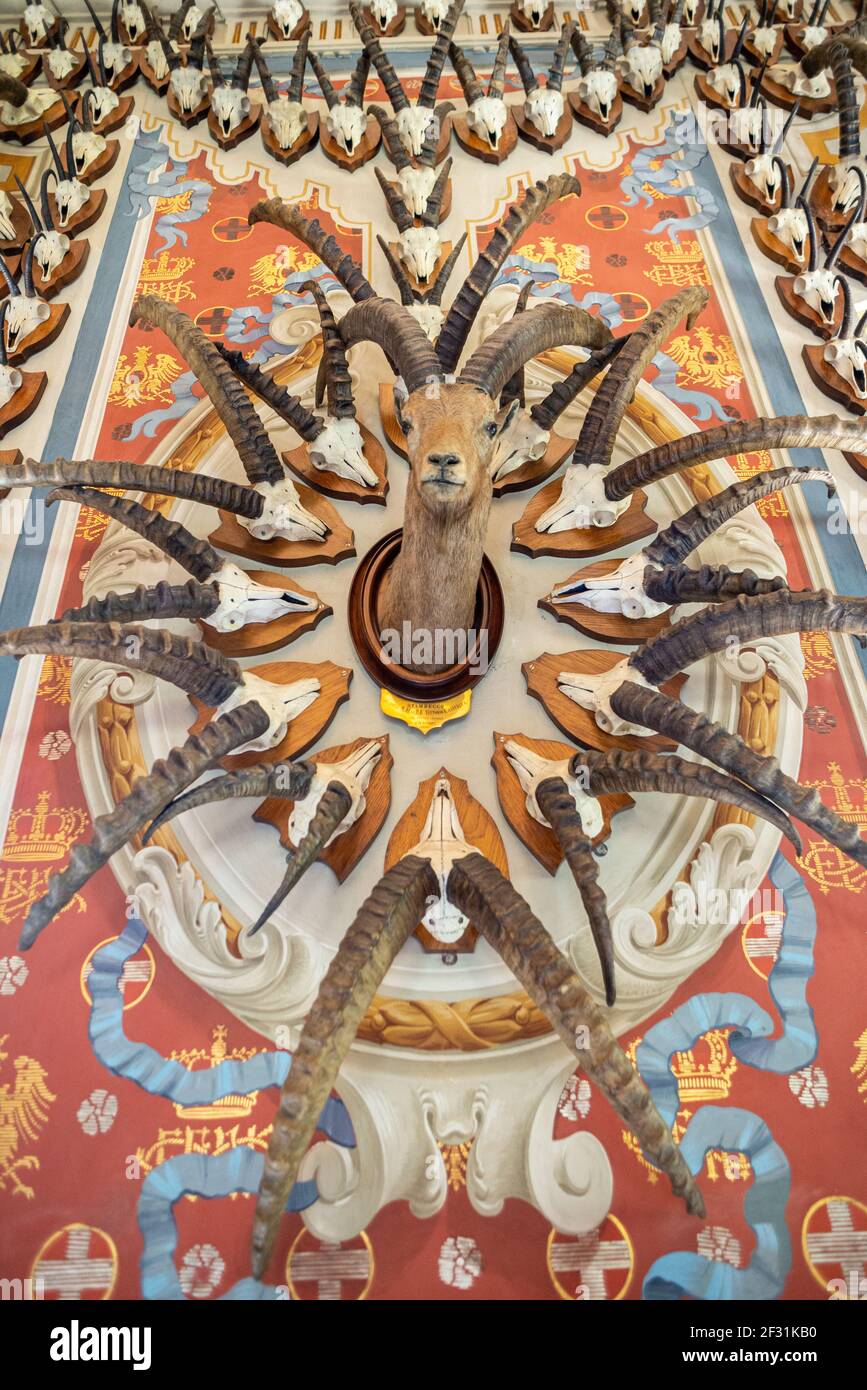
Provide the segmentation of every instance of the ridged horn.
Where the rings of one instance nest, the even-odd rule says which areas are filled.
[[[408,108],[410,104],[394,68],[384,52],[374,29],[365,19],[361,8],[354,0],[350,0],[350,13],[363,44],[383,83],[392,106],[396,111]]]
[[[437,878],[427,860],[407,855],[386,873],[363,904],[325,974],[316,999],[308,1015],[281,1094],[256,1203],[252,1242],[252,1265],[255,1278],[264,1275],[287,1199],[315,1128],[318,1117],[365,1014],[392,961],[424,913],[427,898],[438,891]]]
[[[219,605],[219,593],[216,585],[191,580],[181,585],[160,581],[152,586],[139,585],[131,591],[123,593],[111,592],[99,598],[93,598],[81,607],[66,609],[58,621],[63,622],[132,623],[181,617],[191,619],[209,617]]]
[[[0,100],[8,103],[14,108],[20,108],[28,98],[28,88],[19,80],[4,72],[0,72]]]
[[[584,832],[580,816],[573,798],[562,778],[556,777],[541,782],[536,790],[536,800],[562,850],[567,864],[577,887],[586,912],[602,974],[606,1002],[609,1008],[617,1001],[614,974],[614,950],[605,894],[598,882],[598,868],[591,841]]]
[[[425,208],[420,220],[422,224],[434,228],[439,225],[442,204],[453,161],[450,156],[444,161],[425,204]]]
[[[140,670],[171,683],[209,705],[218,706],[234,692],[242,681],[242,671],[237,663],[197,641],[179,636],[167,630],[134,625],[79,623],[54,623],[13,630],[0,634],[0,655],[20,657],[31,654],[53,654],[105,662],[127,669]]]
[[[482,303],[518,239],[530,224],[555,201],[570,195],[580,196],[582,186],[571,174],[551,176],[528,187],[519,199],[510,207],[476,261],[451,305],[437,343],[437,353],[445,373],[454,372]]]
[[[442,297],[455,264],[461,253],[466,240],[466,233],[463,232],[439,270],[433,283],[424,300],[425,304],[440,306]]]
[[[308,28],[297,42],[292,63],[290,81],[287,96],[290,101],[301,102],[303,95],[304,76],[307,63],[311,29]],[[257,43],[254,57],[260,72],[260,78],[262,75],[262,56],[260,47]],[[265,85],[263,77],[263,89]],[[269,96],[269,100],[274,99]]]
[[[400,138],[397,123],[394,117],[389,115],[381,105],[373,104],[368,109],[378,122],[390,157],[399,172],[412,165],[412,161]],[[382,187],[384,181],[378,166],[375,171]]]
[[[493,399],[497,399],[505,383],[520,366],[541,353],[554,347],[566,344],[594,349],[604,347],[610,340],[610,331],[602,321],[580,308],[548,303],[541,305],[529,313],[501,325],[472,355],[460,374],[460,382],[472,385],[485,392]]]
[[[65,500],[91,508],[135,532],[183,567],[200,583],[206,583],[221,567],[223,561],[208,541],[194,536],[181,524],[164,517],[158,512],[135,501],[105,492],[84,487],[66,486],[54,489],[47,498],[49,504],[57,500]]]
[[[339,97],[326,71],[317,54],[314,50],[309,50],[309,61],[318,82],[329,110],[339,105]]]
[[[605,496],[611,501],[624,499],[637,488],[641,488],[692,465],[759,449],[832,448],[863,453],[867,447],[867,422],[831,416],[817,417],[792,416],[728,422],[712,429],[686,435],[650,450],[611,470],[604,483]]]
[[[859,110],[852,68],[852,61],[848,47],[833,36],[809,52],[802,60],[802,69],[808,77],[814,77],[825,68],[830,68],[835,85],[839,119],[839,135],[838,158],[842,162],[858,157],[860,146]]]
[[[433,109],[436,103],[439,86],[446,58],[449,54],[450,44],[459,18],[462,12],[464,0],[453,0],[445,19],[440,26],[430,52],[417,101],[418,106]]]
[[[667,1175],[675,1195],[682,1197],[690,1214],[704,1215],[703,1197],[646,1087],[617,1042],[602,1010],[594,1001],[572,967],[513,886],[490,861],[477,852],[456,860],[447,880],[447,895],[473,922],[517,978],[629,1130],[634,1133],[646,1155]],[[589,1045],[586,1050],[576,1046],[576,1039],[587,1033]]]
[[[351,77],[344,90],[343,94],[346,104],[363,107],[364,94],[370,67],[370,57],[365,49],[357,61]]]
[[[119,489],[174,496],[223,509],[253,519],[262,513],[262,497],[249,488],[206,475],[151,465],[135,464],[125,461],[70,460],[59,458],[51,462],[42,463],[29,459],[18,465],[0,465],[0,486],[64,486]]]
[[[585,416],[572,458],[573,465],[609,464],[624,414],[632,400],[645,370],[655,354],[663,345],[681,320],[685,318],[688,332],[707,303],[708,291],[701,287],[691,285],[668,299],[633,330],[628,344],[610,367]]]
[[[312,294],[317,307],[321,327],[328,414],[339,419],[354,419],[356,413],[346,351],[334,314],[329,305],[325,294],[318,282],[310,280],[301,287]]]
[[[352,799],[345,787],[340,782],[330,782],[320,799],[307,831],[299,845],[290,851],[286,870],[283,879],[257,920],[250,928],[247,934],[252,937],[267,923],[306,871],[315,861],[351,808]]]
[[[173,749],[165,760],[157,759],[148,775],[139,779],[128,794],[110,812],[94,820],[90,842],[74,845],[67,868],[49,877],[47,893],[30,907],[18,946],[27,950],[53,918],[68,905],[89,880],[120,848],[129,843],[167,802],[228,753],[264,732],[268,726],[268,718],[259,705],[251,702],[221,716],[208,725],[197,735],[191,735],[182,746]]]
[[[539,90],[539,81],[534,71],[529,57],[526,51],[514,35],[511,35],[509,41],[510,52],[526,94],[528,96]]]
[[[449,50],[451,61],[461,86],[466,101],[469,107],[479,99],[485,96],[485,90],[478,78],[472,65],[461,47],[452,40]]]
[[[555,384],[544,398],[530,409],[531,416],[541,428],[550,430],[568,407],[594,378],[622,349],[629,339],[629,334],[613,340],[604,346],[590,353],[586,359],[576,365],[565,379]]]
[[[548,75],[548,88],[555,91],[561,91],[565,73],[565,63],[575,25],[571,20],[563,24],[558,42],[555,48],[552,63]]]
[[[418,300],[401,261],[392,252],[389,245],[382,236],[377,234],[377,241],[385,257],[399,294],[401,305],[408,308],[414,305]]]
[[[612,708],[621,718],[664,735],[725,770],[771,801],[788,814],[798,819],[860,864],[867,866],[867,844],[862,840],[858,829],[824,806],[815,789],[803,786],[783,773],[775,759],[756,754],[745,741],[705,715],[655,690],[650,690],[627,679],[611,696]]]
[[[377,297],[353,306],[341,320],[340,332],[347,349],[365,340],[379,344],[385,352],[394,371],[403,378],[409,394],[432,382],[442,381],[443,375],[439,360],[427,336],[419,325],[406,310],[390,300]]]
[[[675,519],[644,548],[644,555],[653,563],[664,565],[678,565],[711,535],[746,508],[782,489],[810,482],[820,482],[827,488],[829,498],[836,490],[832,475],[826,469],[785,467],[766,471],[738,481],[722,491],[697,503],[683,515]]]
[[[163,826],[178,816],[198,807],[230,799],[280,797],[295,801],[307,796],[315,771],[315,764],[300,761],[257,765],[219,775],[185,792],[167,803],[143,834],[142,843],[146,845]]]
[[[239,350],[228,349],[224,344],[215,344],[219,354],[234,376],[266,403],[303,438],[308,442],[314,441],[323,430],[323,422],[303,405],[300,398],[275,381],[274,376],[264,372],[256,365],[247,361]]]
[[[516,399],[521,407],[525,407],[525,373],[523,363],[514,376],[505,383],[501,391],[500,402],[501,406],[509,404]],[[530,278],[522,286],[517,297],[512,315],[513,319],[525,311],[530,295],[535,287],[535,282]]]
[[[500,35],[487,91],[487,96],[502,99],[504,94],[505,78],[509,51],[510,23],[507,18]]]
[[[285,475],[280,460],[252,405],[214,345],[185,313],[154,295],[142,295],[133,305],[130,317],[130,327],[142,320],[162,331],[184,358],[207,394],[231,438],[251,485],[281,482]]]
[[[358,265],[347,253],[343,252],[335,238],[324,230],[318,220],[308,220],[296,205],[275,198],[255,204],[248,214],[248,222],[251,226],[258,222],[266,222],[293,233],[309,247],[332,272],[354,301],[359,302],[374,296],[375,292]]]
[[[374,172],[387,203],[390,217],[401,233],[407,230],[414,225],[413,215],[397,188],[393,186],[385,176],[380,168],[376,167]]]
[[[733,571],[726,566],[702,566],[698,569],[677,565],[667,566],[658,571],[650,567],[645,570],[643,581],[644,590],[648,597],[658,602],[674,606],[686,603],[725,603],[740,596],[755,597],[772,593],[789,588],[784,577],[761,578],[751,570]]]

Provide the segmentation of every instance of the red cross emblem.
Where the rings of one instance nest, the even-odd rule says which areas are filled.
[[[105,1300],[111,1297],[116,1280],[118,1262],[117,1249],[111,1237],[98,1228],[80,1223],[71,1223],[50,1236],[38,1252],[31,1271],[31,1279],[40,1282],[44,1299],[73,1301],[88,1300]]]
[[[302,1227],[290,1250],[286,1267],[286,1277],[293,1300],[343,1301],[360,1300],[366,1297],[373,1279],[374,1265],[372,1245],[364,1231],[351,1240],[343,1243],[321,1241],[312,1236],[306,1227]]]
[[[567,1236],[552,1229],[548,1239],[546,1260],[550,1278],[562,1299],[575,1301],[619,1300],[624,1298],[631,1283],[634,1266],[634,1250],[626,1229],[616,1217],[610,1214],[598,1229],[582,1236]]]
[[[194,317],[194,321],[206,336],[212,338],[223,338],[232,310],[231,306],[212,306]]]
[[[623,209],[607,204],[602,204],[589,209],[585,215],[587,223],[598,230],[608,231],[621,229],[628,221],[628,215]]]
[[[212,227],[212,235],[217,241],[233,243],[244,239],[251,234],[252,230],[245,219],[234,216],[218,220]]]
[[[650,303],[644,296],[629,292],[615,293],[613,297],[620,307],[622,319],[626,322],[636,322],[646,317],[650,309]]]

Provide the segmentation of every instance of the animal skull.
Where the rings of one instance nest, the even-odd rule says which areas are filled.
[[[159,40],[152,40],[146,45],[145,52],[146,61],[150,67],[156,80],[161,82],[169,73],[168,63],[163,48]],[[172,39],[169,44],[173,52],[179,52],[177,43]]]
[[[820,268],[812,271],[803,272],[795,276],[792,287],[795,294],[818,314],[823,324],[830,326],[834,322],[840,290],[840,279],[835,269]]]
[[[93,131],[76,130],[72,136],[72,150],[75,172],[80,175],[92,164],[103,155],[107,147],[106,138]]]
[[[558,688],[570,699],[581,707],[593,713],[598,727],[613,736],[634,735],[647,737],[652,732],[643,726],[636,725],[616,714],[611,707],[611,697],[624,681],[631,681],[647,689],[652,688],[649,683],[629,662],[629,658],[625,657],[607,670],[598,674],[562,671],[557,676]]]
[[[764,122],[764,112],[760,106],[735,107],[731,112],[729,120],[734,138],[742,143],[754,148],[759,148]]]
[[[690,27],[694,26],[695,20],[701,0],[685,0],[682,17],[682,22],[685,26]]]
[[[51,49],[45,56],[49,68],[54,79],[59,82],[64,80],[76,65],[75,55],[66,49]]]
[[[649,598],[644,589],[644,575],[649,563],[642,551],[626,558],[610,575],[557,585],[552,591],[551,600],[559,604],[575,603],[600,613],[615,613],[632,620],[655,617],[666,611],[668,605]]]
[[[291,722],[313,703],[320,691],[320,682],[315,678],[308,678],[282,685],[261,678],[248,671],[244,671],[239,685],[225,701],[214,710],[214,720],[242,705],[255,701],[263,710],[270,721],[264,733],[232,751],[237,752],[264,752],[280,743],[284,737]]]
[[[519,407],[514,413],[509,423],[498,438],[491,466],[493,481],[498,481],[521,468],[526,462],[542,458],[546,452],[551,433],[539,426],[527,410]]]
[[[790,23],[794,21],[798,6],[799,0],[777,0],[776,9],[781,12],[785,21]]]
[[[434,112],[428,108],[419,106],[408,106],[400,110],[395,117],[400,138],[404,146],[414,158],[420,155],[431,126],[437,119]]]
[[[11,400],[22,384],[23,380],[22,374],[18,369],[7,366],[0,366],[0,408],[4,408]]]
[[[7,350],[11,354],[20,348],[23,344],[50,315],[50,310],[47,303],[35,295],[18,293],[9,295],[5,324]]]
[[[24,7],[23,20],[31,43],[35,43],[45,38],[47,32],[54,22],[54,17],[43,3],[29,3]]]
[[[53,274],[63,262],[69,251],[71,243],[70,238],[63,233],[55,230],[47,230],[40,234],[34,246],[34,258],[45,280],[49,280]]]
[[[444,320],[445,315],[440,305],[427,303],[416,303],[409,307],[408,311],[427,335],[431,341],[435,343],[439,336]]]
[[[422,13],[434,29],[438,30],[441,24],[445,20],[449,7],[449,0],[421,0],[420,8]]]
[[[595,69],[580,79],[577,88],[579,99],[599,116],[602,121],[607,121],[610,117],[617,94],[618,86],[616,75],[612,71],[605,69]]]
[[[830,94],[830,86],[826,71],[822,71],[812,78],[807,77],[799,68],[787,69],[775,69],[769,74],[793,95],[820,99],[826,97]]]
[[[781,242],[790,248],[797,260],[805,259],[806,244],[809,230],[806,214],[800,207],[781,209],[769,218],[767,224],[768,230]]]
[[[240,630],[248,623],[266,623],[291,612],[312,611],[316,606],[316,601],[308,595],[302,595],[288,587],[283,590],[274,586],[257,583],[239,565],[226,561],[211,579],[218,586],[219,606],[211,615],[202,620],[222,633]]]
[[[618,61],[618,66],[622,76],[637,92],[642,93],[646,100],[650,100],[657,84],[662,75],[662,55],[658,45],[650,44],[643,46],[634,43]]]
[[[855,255],[867,260],[867,221],[855,222],[850,229],[848,243],[850,251]]]
[[[0,71],[14,78],[18,78],[27,65],[27,58],[17,53],[0,54]],[[74,63],[74,58],[64,50],[49,50],[49,60],[56,52],[69,59],[71,67]]]
[[[370,740],[342,761],[334,763],[318,763],[306,797],[296,802],[287,825],[287,839],[296,848],[305,838],[323,795],[330,784],[338,783],[348,792],[351,802],[350,808],[339,823],[326,843],[330,843],[354,825],[366,808],[366,793],[372,774],[382,755],[382,746],[377,740]]]
[[[669,64],[680,48],[683,38],[680,23],[668,23],[664,29],[659,44],[664,64]]]
[[[249,96],[238,88],[227,86],[216,86],[211,95],[211,106],[224,138],[228,137],[233,130],[237,129],[250,114],[251,104]]]
[[[432,277],[442,249],[440,234],[437,228],[425,226],[414,226],[399,234],[397,245],[399,257],[410,273],[422,284],[427,284]]]
[[[555,760],[545,758],[515,740],[510,739],[504,743],[503,748],[525,795],[525,806],[528,813],[538,824],[550,827],[538,804],[537,789],[541,783],[554,778],[559,778],[565,783],[579,813],[583,832],[591,839],[603,829],[604,819],[600,802],[584,790],[579,779],[570,772],[570,759]]]
[[[197,5],[193,5],[187,12],[182,23],[181,30],[183,37],[186,42],[190,41],[202,17],[202,12]]]
[[[837,339],[826,343],[823,350],[823,358],[851,388],[859,400],[867,400],[867,341],[860,338]]]
[[[473,848],[465,839],[458,812],[453,800],[448,779],[441,775],[435,783],[432,800],[421,838],[410,853],[429,860],[438,880],[439,893],[428,898],[422,922],[434,938],[444,945],[452,944],[461,937],[469,920],[447,897],[446,885],[454,861],[473,853]]]
[[[472,103],[467,110],[467,122],[470,129],[482,140],[487,142],[491,149],[496,149],[508,118],[508,112],[504,101],[500,97],[482,96]]]
[[[207,94],[207,78],[201,70],[193,67],[176,68],[170,74],[170,85],[175,96],[181,111],[188,113],[195,111]]]
[[[579,528],[612,526],[629,505],[629,497],[614,501],[608,499],[603,489],[607,468],[600,464],[586,466],[572,464],[563,475],[560,495],[557,501],[540,516],[535,525],[536,531],[553,533]]]
[[[320,542],[326,537],[327,526],[302,506],[297,489],[290,478],[285,478],[274,484],[264,482],[256,485],[255,490],[263,496],[264,504],[261,514],[256,518],[246,518],[239,515],[237,520],[257,540],[268,541],[277,537],[290,541]]]
[[[90,195],[90,190],[77,178],[59,180],[54,189],[54,198],[57,211],[57,219],[61,228],[66,227],[70,221],[88,202]]]
[[[272,10],[273,17],[284,39],[288,39],[303,16],[303,7],[298,0],[275,0]]]
[[[267,115],[271,130],[279,147],[285,150],[290,149],[301,137],[307,129],[307,114],[301,102],[290,101],[283,93],[268,104]]]
[[[770,152],[757,156],[745,162],[744,169],[746,176],[754,185],[762,197],[769,203],[774,201],[780,188],[781,182],[779,168]]]
[[[719,25],[716,19],[704,19],[698,27],[697,33],[698,41],[706,53],[713,59],[714,63],[718,63],[724,55],[720,52],[719,31]],[[684,12],[684,22],[689,23]]]
[[[544,0],[518,0],[520,12],[529,21],[533,28],[538,28],[546,11],[547,5]]]
[[[753,30],[749,37],[751,45],[761,58],[769,57],[772,53],[776,44],[777,31],[774,27],[762,26]]]
[[[838,211],[849,211],[857,202],[860,196],[860,183],[858,179],[855,166],[835,165],[830,168],[829,179],[833,196],[833,208]]]
[[[144,14],[136,0],[121,0],[120,9],[120,15],[130,41],[134,43],[139,35],[145,28]]]
[[[711,70],[707,75],[707,82],[720,96],[728,106],[735,107],[739,100],[741,92],[741,72],[735,63],[726,63]]]
[[[45,89],[32,89],[27,98],[20,107],[13,107],[9,102],[3,101],[0,105],[0,121],[7,126],[16,126],[39,120],[47,109],[57,101],[56,93],[50,88]]]
[[[317,470],[330,472],[363,486],[376,486],[377,476],[364,457],[364,442],[357,421],[350,417],[340,418],[325,416],[325,427],[308,446],[308,454],[311,462]]]
[[[397,174],[397,184],[402,198],[414,216],[422,216],[425,210],[428,198],[436,182],[437,176],[437,169],[426,166],[407,166]]]
[[[123,44],[111,42],[107,42],[102,47],[102,58],[107,73],[116,78],[128,67],[132,60],[131,50]]]
[[[806,26],[802,31],[800,39],[801,45],[806,52],[822,43],[828,36],[828,30],[823,26]]]
[[[109,87],[97,86],[92,89],[91,106],[94,125],[100,125],[119,105],[119,96]]]
[[[626,0],[620,6],[622,12],[633,27],[639,27],[643,18],[645,6],[645,0]]]
[[[379,26],[383,32],[395,18],[398,10],[397,0],[371,0],[370,10],[374,20]]]
[[[349,103],[341,102],[328,110],[326,117],[326,127],[341,148],[351,155],[364,138],[367,127],[367,116],[361,107]]]
[[[565,108],[564,98],[561,92],[546,87],[538,89],[527,97],[524,103],[524,111],[527,118],[545,137],[554,137]]]

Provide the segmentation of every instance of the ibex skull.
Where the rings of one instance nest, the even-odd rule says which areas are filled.
[[[327,129],[339,146],[351,155],[360,144],[365,135],[367,127],[367,117],[362,108],[353,104],[340,102],[328,110],[325,117]]]
[[[211,95],[211,106],[224,138],[237,129],[250,114],[251,104],[249,96],[241,89],[228,86],[216,86]]]
[[[483,141],[487,142],[491,149],[496,149],[508,118],[508,112],[505,103],[501,98],[492,96],[483,96],[476,99],[467,109],[467,120],[469,128]]]
[[[610,117],[618,89],[616,74],[606,69],[595,69],[579,80],[577,90],[579,99],[599,116],[602,121],[607,121]]]
[[[809,234],[809,229],[806,215],[800,207],[781,209],[769,218],[767,224],[768,229],[780,242],[789,247],[797,260],[803,260],[805,256],[807,238]]]
[[[840,285],[839,276],[834,268],[820,268],[815,270],[803,272],[795,276],[792,286],[794,293],[817,313],[825,325],[832,325],[836,316]]]
[[[23,15],[24,24],[29,38],[32,43],[40,42],[44,38],[54,22],[54,17],[44,4],[38,3],[25,4]]]
[[[547,87],[539,89],[525,98],[524,111],[527,118],[545,137],[554,137],[565,108],[564,98],[561,92]]]
[[[290,149],[301,137],[307,129],[307,114],[301,102],[289,100],[286,96],[281,94],[267,105],[267,115],[271,130],[280,149]]]
[[[303,8],[298,0],[275,0],[272,10],[273,17],[284,39],[289,38],[303,16]]]
[[[191,113],[196,110],[206,95],[208,88],[207,78],[201,70],[191,67],[173,69],[171,73],[170,84],[182,112]]]

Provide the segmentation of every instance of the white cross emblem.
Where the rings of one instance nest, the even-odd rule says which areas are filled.
[[[42,1257],[37,1262],[33,1270],[34,1277],[43,1281],[45,1294],[55,1293],[60,1300],[81,1300],[84,1294],[108,1290],[112,1287],[114,1279],[114,1263],[111,1253],[94,1257],[89,1256],[92,1237],[100,1233],[87,1226],[74,1226],[66,1232],[65,1254],[59,1259]]]
[[[314,1281],[317,1285],[316,1297],[320,1301],[340,1301],[342,1294],[343,1281],[368,1281],[371,1273],[369,1251],[365,1248],[344,1248],[338,1243],[323,1242],[318,1250],[299,1250],[292,1254],[290,1262],[290,1275],[294,1284]]]

